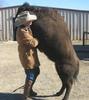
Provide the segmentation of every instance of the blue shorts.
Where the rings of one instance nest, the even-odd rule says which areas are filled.
[[[39,67],[37,67],[33,69],[25,69],[26,77],[29,81],[30,80],[34,81],[38,75],[39,73]]]

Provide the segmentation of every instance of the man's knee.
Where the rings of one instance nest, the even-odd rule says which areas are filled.
[[[30,80],[34,81],[37,77],[39,75],[40,71],[39,67],[37,67],[33,69],[26,69],[25,71],[27,80]]]

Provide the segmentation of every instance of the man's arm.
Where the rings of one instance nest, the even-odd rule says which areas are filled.
[[[33,34],[29,32],[31,31],[24,29],[26,28],[19,28],[17,31],[17,33],[16,38],[19,44],[30,45],[32,47],[36,47],[38,44],[38,40],[31,35]]]

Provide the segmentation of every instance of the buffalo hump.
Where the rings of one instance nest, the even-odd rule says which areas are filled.
[[[59,13],[55,13],[55,11],[53,10],[48,10],[50,11],[45,11],[45,15],[42,11],[36,15],[40,15],[38,16],[38,20],[34,22],[33,22],[32,26],[32,30],[35,37],[36,36],[40,42],[39,47],[40,50],[41,48],[41,52],[43,50],[51,60],[55,60],[54,61],[58,59],[59,60],[62,62],[62,61],[67,60],[67,61],[69,60],[70,61],[72,57],[73,59],[74,54],[76,56],[75,52],[73,48],[72,43],[70,39],[69,33],[67,27],[67,26],[62,17],[62,16],[59,15]],[[49,13],[50,12],[52,13]]]

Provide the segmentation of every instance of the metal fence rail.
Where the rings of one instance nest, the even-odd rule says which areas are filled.
[[[15,16],[17,9],[17,7],[12,7],[10,8],[4,8],[0,9],[0,40],[6,41],[9,40],[13,40],[13,21],[12,21],[14,16]]]
[[[65,21],[67,24],[71,38],[71,40],[82,40],[83,34],[84,31],[88,32],[89,30],[89,26],[88,28],[89,24],[89,12],[88,11],[84,11],[72,10],[58,10],[61,11],[61,15],[64,16]]]
[[[68,9],[54,8],[57,9],[59,13],[63,16],[66,23],[68,27],[70,36],[71,36],[71,40],[82,40],[83,36],[83,33],[84,31],[89,32],[89,26],[88,28],[89,24],[89,11],[85,11],[75,10]],[[18,8],[18,6],[13,7],[1,8],[0,9],[0,40],[3,41],[12,40],[14,39],[13,28],[13,20],[12,22],[14,15],[15,17],[16,12]]]

